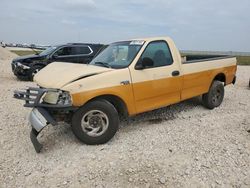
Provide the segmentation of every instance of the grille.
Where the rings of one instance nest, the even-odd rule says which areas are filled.
[[[24,107],[41,107],[58,108],[68,108],[72,106],[71,104],[51,104],[47,103],[42,100],[43,96],[49,91],[58,91],[55,89],[49,89],[41,88],[29,87],[29,88],[18,91],[14,91],[14,98],[22,100],[26,101],[25,102]]]
[[[43,95],[47,90],[46,89],[30,87],[28,89],[19,91],[14,91],[14,98],[22,100],[26,101],[25,102],[24,106],[27,107],[33,107],[40,106],[44,105],[40,103],[41,98]]]

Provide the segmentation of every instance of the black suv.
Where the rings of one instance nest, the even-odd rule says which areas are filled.
[[[81,63],[85,64],[89,63],[98,52],[102,49],[103,45],[101,44],[74,43],[68,43],[70,44],[63,45],[59,45],[50,47],[40,53],[35,55],[23,56],[13,59],[12,64],[12,70],[13,72],[17,77],[18,78],[22,80],[33,80],[34,75],[40,70],[50,63],[58,61],[58,62]]]

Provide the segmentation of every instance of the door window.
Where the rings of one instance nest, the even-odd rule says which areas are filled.
[[[91,52],[90,48],[86,46],[87,47],[78,47],[79,54],[86,55],[90,54]]]
[[[55,52],[55,55],[60,56],[65,56],[72,55],[72,48],[70,47],[64,47]]]
[[[86,46],[82,47],[78,46],[74,47],[72,47],[72,55],[87,55],[91,53],[91,50]]]
[[[148,67],[146,68],[151,68],[164,66],[171,65],[173,62],[172,56],[169,48],[166,42],[162,41],[155,41],[157,42],[153,42],[149,43],[142,55],[140,59],[141,60],[144,58],[149,58],[153,61],[153,65],[152,67]],[[140,64],[142,62],[140,61],[136,64]]]

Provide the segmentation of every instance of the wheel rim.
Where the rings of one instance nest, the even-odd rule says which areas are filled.
[[[94,137],[101,136],[107,129],[109,124],[109,120],[107,116],[104,112],[97,110],[92,110],[88,112],[83,116],[83,117],[81,121],[81,125],[83,132],[84,132],[88,135],[92,137]]]
[[[220,103],[222,96],[222,91],[221,90],[217,88],[216,90],[215,88],[215,92],[214,90],[212,100],[214,104],[216,104]]]

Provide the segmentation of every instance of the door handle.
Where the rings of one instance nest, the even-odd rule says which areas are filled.
[[[180,72],[178,71],[173,71],[172,74],[172,76],[179,76],[180,74]]]

